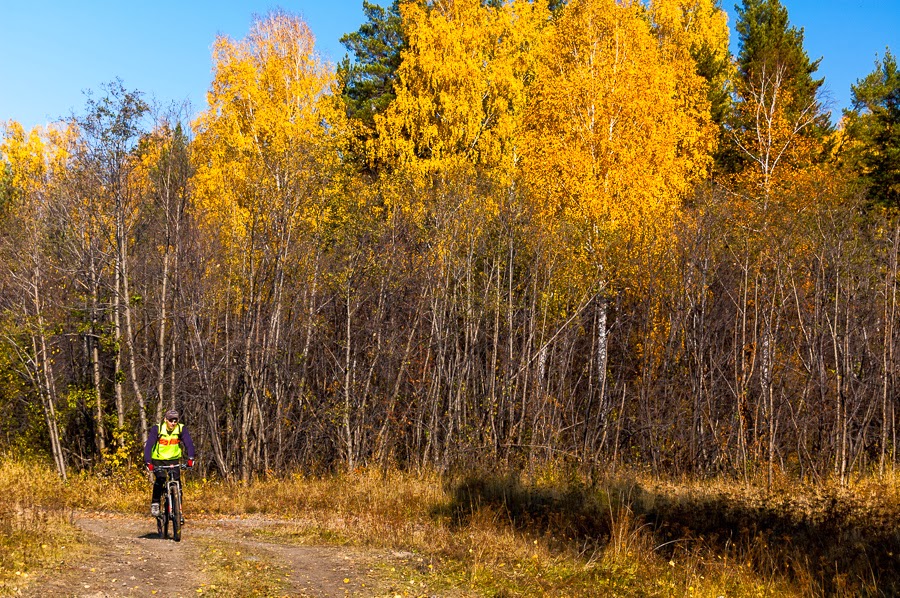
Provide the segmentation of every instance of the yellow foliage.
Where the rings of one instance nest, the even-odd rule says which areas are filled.
[[[409,45],[397,74],[396,98],[386,114],[376,118],[381,141],[376,149],[379,156],[394,166],[406,166],[425,174],[467,165],[499,169],[509,174],[515,166],[518,156],[517,143],[518,121],[526,102],[526,77],[531,68],[531,50],[540,26],[549,17],[545,3],[517,0],[497,6],[487,6],[477,0],[450,0],[429,6],[410,2],[402,6],[403,26]]]
[[[38,126],[26,133],[23,127],[15,121],[9,121],[5,128],[5,133],[0,144],[0,158],[9,164],[12,176],[12,186],[20,195],[27,196],[45,192],[52,177],[63,172],[70,154],[70,143],[74,138],[74,133],[71,128],[50,127],[46,129]]]
[[[401,6],[402,25],[407,46],[396,74],[395,99],[384,114],[374,117],[378,134],[371,147],[372,154],[391,171],[383,182],[387,207],[412,219],[428,235],[429,261],[445,265],[455,258],[466,259],[491,222],[516,199],[515,183],[520,155],[521,121],[527,102],[528,84],[533,74],[534,48],[549,14],[545,3],[518,0],[490,6],[477,0],[450,0],[436,3],[407,3]]]
[[[470,243],[502,209],[533,217],[537,227],[528,236],[552,264],[559,300],[573,292],[580,296],[600,280],[629,277],[647,266],[648,254],[658,255],[667,245],[682,197],[708,172],[717,132],[710,116],[706,81],[698,75],[692,51],[702,46],[723,60],[727,55],[727,28],[724,13],[710,0],[660,0],[645,8],[641,3],[610,0],[575,0],[551,15],[546,3],[514,1],[491,6],[476,0],[448,0],[433,3],[407,2],[401,9],[406,47],[395,85],[396,99],[384,114],[376,117],[378,135],[372,148],[377,158],[405,180],[405,186],[393,181],[389,201],[420,224],[433,222],[441,234],[430,243],[437,261],[461,249],[460,243]]]
[[[342,114],[334,99],[335,76],[331,66],[321,61],[314,50],[314,39],[307,25],[297,18],[283,13],[275,13],[255,22],[247,38],[241,41],[219,36],[214,45],[215,76],[208,93],[209,109],[193,123],[197,134],[195,146],[197,171],[195,181],[198,203],[210,224],[222,229],[233,243],[245,243],[254,225],[264,224],[275,213],[289,212],[289,219],[301,218],[314,225],[316,216],[302,211],[304,201],[319,190],[323,170],[337,162],[336,139],[343,126]]]
[[[335,74],[332,66],[322,61],[315,50],[313,35],[302,19],[277,11],[255,22],[244,41],[219,36],[214,45],[214,78],[208,93],[209,108],[193,124],[196,134],[192,155],[196,171],[192,181],[201,223],[222,246],[221,272],[229,272],[236,285],[248,280],[267,256],[283,256],[292,242],[299,237],[298,231],[315,231],[326,216],[332,175],[339,163],[339,151],[346,120],[337,99]]]
[[[773,185],[777,185],[778,180],[810,165],[812,156],[819,152],[820,146],[816,140],[802,136],[801,132],[813,122],[811,112],[794,118],[788,111],[793,101],[793,94],[786,85],[782,73],[776,71],[767,77],[765,73],[756,81],[743,82],[737,89],[744,100],[738,106],[737,112],[743,125],[735,129],[734,137],[740,149],[749,160],[747,176],[757,176],[761,193],[770,194]]]
[[[67,169],[76,135],[73,128],[52,126],[45,129],[37,127],[26,133],[19,123],[10,121],[6,127],[4,136],[0,140],[0,169],[5,161],[11,181],[10,200],[5,207],[7,214],[19,223],[11,228],[22,233],[24,242],[38,245],[42,236],[41,230],[46,224],[50,210],[50,202],[54,192],[65,179]],[[15,251],[24,252],[24,246],[14,243]]]
[[[729,32],[726,13],[719,8],[715,0],[653,0],[649,5],[649,10],[653,23],[658,29],[662,41],[672,52],[697,52],[705,48],[715,61],[726,61],[728,57]]]
[[[592,268],[615,261],[614,267],[621,273],[628,268],[623,254],[611,261],[609,251],[618,244],[632,252],[646,252],[659,242],[665,242],[684,194],[710,165],[715,133],[703,84],[687,51],[672,51],[659,41],[640,3],[620,3],[613,0],[575,0],[548,27],[530,96],[526,119],[528,140],[524,147],[523,174],[538,204],[536,210],[548,230],[566,223],[581,233],[571,250]]]

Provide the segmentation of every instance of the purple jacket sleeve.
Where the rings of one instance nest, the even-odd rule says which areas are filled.
[[[156,444],[158,440],[158,426],[154,425],[150,430],[147,441],[144,448],[144,463],[151,463],[151,456],[153,448]]]
[[[190,435],[186,426],[182,428],[180,438],[184,446],[185,451],[187,458],[193,460],[195,456],[195,451],[193,443]]]

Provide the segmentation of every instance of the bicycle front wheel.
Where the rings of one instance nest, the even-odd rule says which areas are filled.
[[[160,538],[167,539],[169,535],[168,527],[170,518],[168,497],[164,497],[162,505],[161,504],[160,514],[157,519],[158,530]]]
[[[172,522],[173,538],[176,542],[180,542],[182,536],[181,513],[181,500],[178,493],[173,493],[172,500],[172,515],[171,513]]]

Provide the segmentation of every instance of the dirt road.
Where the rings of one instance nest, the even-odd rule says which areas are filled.
[[[396,591],[384,578],[378,565],[406,557],[398,554],[369,552],[345,547],[307,546],[279,541],[277,535],[258,533],[267,528],[276,528],[285,523],[267,519],[203,519],[187,522],[181,543],[158,538],[154,519],[97,513],[77,513],[74,522],[83,532],[87,548],[65,556],[56,571],[33,580],[22,595],[36,598],[61,597],[97,598],[119,596],[279,596],[323,597],[415,595]]]

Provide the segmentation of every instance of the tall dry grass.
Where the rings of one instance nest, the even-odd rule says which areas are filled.
[[[66,488],[54,471],[46,464],[26,461],[6,456],[0,458],[0,595],[15,594],[40,572],[50,567],[59,560],[62,551],[78,545],[79,536],[72,522],[71,510],[66,505]]]
[[[641,506],[647,497],[633,482],[614,481],[588,486],[575,479],[550,475],[529,477],[487,475],[447,478],[432,472],[383,472],[371,470],[337,476],[321,477],[292,476],[257,481],[246,488],[238,484],[196,481],[189,485],[189,509],[202,516],[272,516],[285,519],[278,525],[261,525],[259,534],[282,541],[304,544],[328,543],[389,549],[410,556],[408,566],[397,574],[412,583],[426,585],[432,591],[460,591],[472,596],[799,596],[815,594],[774,571],[752,567],[732,549],[721,559],[715,547],[687,538],[675,543],[661,540],[658,531]]]
[[[900,537],[894,527],[900,512],[899,477],[867,478],[848,488],[825,484],[806,487],[786,482],[774,491],[725,481],[661,480],[635,475],[589,481],[551,468],[529,476],[488,474],[448,477],[432,472],[365,471],[322,477],[291,475],[256,480],[247,486],[186,474],[185,507],[187,518],[259,517],[258,533],[274,541],[303,544],[332,544],[387,549],[406,557],[401,567],[394,562],[384,573],[436,593],[476,596],[875,596],[900,595]],[[17,556],[2,561],[6,577],[24,562],[38,568],[52,551],[71,539],[71,508],[146,514],[151,483],[137,470],[106,476],[81,474],[64,486],[48,468],[8,459],[0,463],[0,484],[19,483],[0,502],[6,542]],[[56,521],[70,532],[54,536]]]

